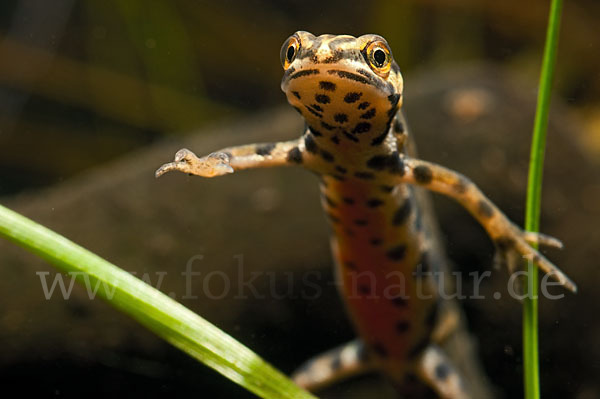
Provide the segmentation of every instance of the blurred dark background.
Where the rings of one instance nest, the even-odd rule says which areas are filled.
[[[128,270],[157,271],[170,265],[179,273],[191,255],[202,252],[218,269],[231,268],[231,256],[243,252],[249,269],[278,270],[281,265],[297,273],[330,269],[327,238],[313,179],[295,171],[250,173],[213,182],[171,176],[154,182],[151,172],[185,143],[201,154],[225,145],[292,137],[299,131],[299,121],[275,108],[286,103],[279,86],[282,71],[279,61],[279,47],[294,30],[340,34],[378,33],[387,38],[405,78],[405,104],[423,156],[469,174],[517,223],[522,221],[528,148],[549,4],[547,0],[483,2],[477,0],[325,1],[57,0],[1,1],[0,6],[0,202],[59,231]],[[565,1],[555,82],[545,193],[544,231],[564,239],[567,250],[549,255],[580,284],[580,293],[565,304],[542,304],[542,397],[599,398],[600,359],[597,286],[599,246],[597,224],[600,220],[600,3],[595,0]],[[106,305],[87,301],[82,290],[71,300],[43,300],[35,270],[54,270],[3,241],[0,245],[0,380],[5,389],[42,396],[71,397],[115,394],[151,397],[203,393],[210,397],[249,397],[247,393],[161,342]],[[309,355],[353,337],[333,288],[328,287],[321,302],[271,300],[241,305],[236,302],[183,302],[288,372]],[[466,303],[469,320],[479,341],[487,373],[504,397],[520,397],[520,317],[518,303]],[[453,260],[467,271],[491,262],[491,246],[474,222],[444,201],[437,207]],[[307,248],[289,248],[299,239]]]
[[[215,120],[228,119],[285,101],[278,84],[282,71],[277,57],[283,40],[296,30],[303,29],[316,33],[378,33],[387,38],[405,75],[427,67],[484,60],[521,74],[530,81],[537,82],[549,1],[531,0],[525,8],[520,1],[482,2],[477,0],[340,2],[304,1],[187,1],[183,0],[129,1],[8,1],[0,5],[0,194],[8,194],[53,183],[166,136],[181,135]],[[600,65],[599,4],[596,0],[565,1],[555,92],[572,106],[568,109],[582,121],[584,129],[573,139],[585,141],[595,156],[600,148]]]

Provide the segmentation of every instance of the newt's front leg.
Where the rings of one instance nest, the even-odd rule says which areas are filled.
[[[232,173],[237,170],[280,166],[302,163],[302,155],[300,146],[302,142],[297,139],[292,141],[274,143],[254,144],[226,148],[202,157],[198,157],[192,152],[186,149],[181,149],[176,153],[174,161],[163,165],[154,174],[158,177],[170,171],[176,170],[181,172],[204,177],[214,177]]]
[[[433,163],[408,157],[402,157],[398,161],[402,166],[395,169],[397,182],[414,184],[448,196],[454,199],[472,214],[485,229],[502,254],[509,258],[515,254],[531,261],[541,269],[568,289],[575,292],[577,287],[563,272],[527,243],[533,242],[555,246],[560,246],[561,242],[546,236],[525,232],[513,223],[488,199],[474,183],[464,176],[454,171]]]

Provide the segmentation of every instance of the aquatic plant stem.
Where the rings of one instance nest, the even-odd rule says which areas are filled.
[[[77,280],[96,296],[104,299],[116,308],[132,317],[150,330],[176,347],[238,384],[262,398],[269,399],[316,399],[316,397],[298,387],[282,373],[271,366],[257,355],[227,334],[168,296],[114,265],[58,234],[0,205],[0,236],[10,240],[46,260],[62,272]]]
[[[562,0],[551,0],[550,12],[540,78],[530,158],[526,205],[525,230],[533,232],[539,232],[539,225],[543,168],[551,91],[557,52],[558,38],[562,5]],[[523,302],[523,338],[524,382],[525,399],[540,399],[538,337],[538,270],[531,262],[527,264],[529,281],[527,285],[529,294]]]

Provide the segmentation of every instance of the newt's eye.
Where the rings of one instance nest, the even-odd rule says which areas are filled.
[[[281,49],[280,56],[281,62],[284,69],[287,69],[294,60],[300,48],[300,41],[294,36],[292,36],[286,40]]]
[[[389,73],[391,66],[391,52],[386,42],[376,41],[369,44],[365,49],[363,53],[372,70],[378,74],[383,77],[387,77]]]

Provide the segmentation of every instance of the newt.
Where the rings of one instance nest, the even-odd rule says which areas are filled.
[[[464,175],[417,157],[401,108],[403,101],[403,78],[386,39],[373,34],[356,37],[346,35],[315,35],[299,30],[284,42],[280,56],[284,71],[281,86],[289,102],[304,119],[306,126],[301,137],[290,141],[252,144],[226,148],[199,158],[186,148],[177,152],[174,161],[158,168],[156,177],[172,170],[208,178],[225,175],[246,169],[285,166],[300,166],[314,173],[319,179],[322,205],[332,230],[331,246],[341,293],[359,339],[307,362],[294,376],[296,383],[310,390],[318,389],[338,380],[375,369],[387,376],[404,398],[423,397],[423,387],[441,398],[464,399],[473,397],[468,384],[440,345],[445,336],[452,333],[452,306],[447,306],[439,295],[440,279],[447,266],[438,248],[426,204],[416,187],[448,196],[464,207],[483,227],[495,245],[499,256],[513,270],[523,256],[570,290],[575,292],[576,286],[566,275],[529,244],[533,243],[560,246],[560,242],[549,236],[525,232],[513,223]]]

